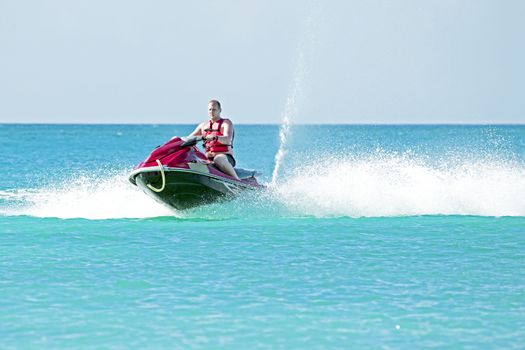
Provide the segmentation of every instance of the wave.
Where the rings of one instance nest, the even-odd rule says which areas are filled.
[[[307,164],[288,175],[274,190],[277,198],[289,208],[304,215],[366,217],[389,216],[436,215],[518,216],[525,216],[525,165],[514,162],[490,159],[444,163],[437,165],[410,156],[382,154],[362,159],[353,159],[321,158]]]
[[[525,216],[525,167],[522,163],[492,159],[455,161],[448,163],[432,164],[413,156],[390,154],[377,154],[367,157],[317,157],[283,173],[278,182],[270,184],[264,193],[247,194],[232,202],[218,203],[182,212],[169,209],[155,201],[130,184],[127,179],[128,170],[99,174],[86,174],[75,176],[58,184],[36,189],[21,189],[0,191],[0,215],[25,215],[41,217],[102,219],[141,218],[168,216],[191,219],[242,218],[250,217],[263,218],[312,216],[317,217],[380,217],[426,215],[521,216]]]
[[[39,217],[50,217],[66,219],[73,218],[99,219],[142,218],[164,216],[172,216],[177,214],[147,196],[128,182],[126,175],[130,172],[126,170],[114,173],[76,175],[57,184],[48,187],[32,189],[20,189],[5,191],[0,191],[0,203],[4,203],[0,208],[0,214],[9,216],[24,215]]]

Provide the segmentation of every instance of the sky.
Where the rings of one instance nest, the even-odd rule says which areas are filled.
[[[188,0],[0,0],[0,123],[185,123],[195,124],[207,118],[207,101],[212,98],[220,99],[224,116],[242,124],[279,124],[285,116],[300,124],[345,123],[358,124],[433,123],[525,123],[525,0],[305,0]]]

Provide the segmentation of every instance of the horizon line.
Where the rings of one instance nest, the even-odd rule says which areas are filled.
[[[525,126],[525,123],[513,122],[498,122],[494,123],[490,122],[457,122],[452,123],[448,122],[443,123],[427,122],[395,123],[384,122],[386,123],[294,123],[291,125],[306,126],[419,126],[470,126],[488,126],[492,125],[497,126]],[[152,126],[159,125],[164,125],[168,126],[175,125],[193,126],[199,123],[168,123],[164,122],[158,123],[143,123],[135,122],[115,123],[111,122],[105,123],[96,122],[92,123],[88,122],[0,122],[0,125],[81,125],[103,125],[114,126],[131,125],[144,126],[148,125]],[[251,125],[274,126],[279,126],[283,123],[247,123],[239,122],[234,125]]]

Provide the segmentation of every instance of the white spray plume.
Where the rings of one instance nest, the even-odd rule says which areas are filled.
[[[317,38],[319,30],[318,28],[320,20],[321,8],[319,1],[310,1],[308,14],[304,24],[303,36],[298,46],[294,72],[292,82],[290,86],[286,103],[282,116],[282,122],[279,133],[280,145],[275,157],[275,163],[270,184],[273,188],[277,183],[278,176],[287,151],[287,146],[291,133],[291,125],[299,114],[299,107],[304,99],[306,92],[306,83],[309,73],[308,67],[312,64],[315,48],[318,44]]]
[[[312,215],[320,217],[343,216],[362,217],[429,215],[525,216],[525,166],[508,162],[488,161],[470,161],[448,167],[429,165],[422,161],[398,156],[373,157],[366,159],[319,159],[314,163],[305,165],[275,188],[275,196],[290,209],[302,215]]]
[[[123,172],[103,175],[72,175],[70,179],[61,180],[61,182],[51,186],[37,189],[28,189],[2,192],[0,198],[18,203],[1,209],[4,215],[25,215],[41,217],[103,219],[134,218],[141,218],[165,216],[172,216],[176,213],[156,202],[130,183],[127,178],[128,170]]]

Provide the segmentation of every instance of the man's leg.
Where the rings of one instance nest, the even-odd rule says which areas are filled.
[[[220,170],[228,175],[229,175],[237,179],[239,179],[239,178],[235,171],[233,167],[228,160],[226,155],[224,154],[219,154],[215,156],[213,161]]]

